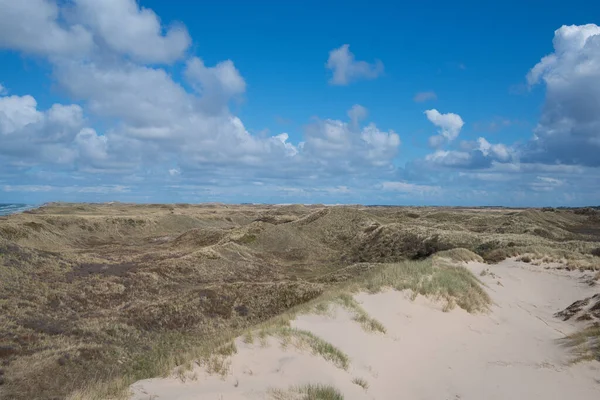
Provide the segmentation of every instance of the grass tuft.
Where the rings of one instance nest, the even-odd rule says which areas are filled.
[[[367,390],[369,386],[368,382],[365,379],[357,377],[352,380],[352,382],[355,384],[362,387],[363,389]]]
[[[270,392],[271,398],[275,400],[343,400],[344,396],[334,387],[330,385],[320,384],[306,384],[304,385],[296,386],[286,391],[278,389],[272,389]]]
[[[565,345],[573,350],[575,357],[574,362],[588,361],[595,360],[600,361],[600,324],[596,323],[579,332],[578,332],[567,337],[564,341]]]
[[[371,317],[360,305],[353,297],[350,293],[341,293],[337,299],[337,302],[350,311],[354,314],[353,319],[361,324],[361,325],[366,331],[373,332],[377,332],[386,333],[386,330],[383,324],[377,320]]]

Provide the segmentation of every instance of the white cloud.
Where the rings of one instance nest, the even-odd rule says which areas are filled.
[[[351,121],[354,126],[357,126],[361,120],[363,120],[367,117],[368,113],[368,110],[364,107],[358,104],[354,104],[351,108],[347,113]]]
[[[354,169],[359,166],[368,167],[379,167],[390,166],[391,162],[396,155],[401,142],[398,134],[391,130],[386,132],[378,129],[375,124],[371,123],[361,128],[352,121],[349,123],[338,120],[326,119],[328,120],[318,120],[307,127],[305,141],[302,147],[302,155],[318,163],[342,169]],[[356,107],[347,113],[356,119]],[[366,116],[366,109],[361,109],[361,114]]]
[[[354,81],[361,79],[374,79],[383,74],[384,68],[383,64],[380,60],[376,60],[373,64],[363,61],[357,61],[353,53],[349,51],[349,44],[345,44],[340,47],[329,52],[329,56],[326,67],[332,71],[333,75],[328,83],[335,85],[346,85]]]
[[[61,164],[69,164],[76,160],[77,151],[74,139],[85,123],[81,107],[77,105],[67,105],[55,104],[45,111],[38,110],[36,100],[31,96],[13,96],[0,97],[0,154],[12,159],[11,164],[24,163],[35,165],[42,163]]]
[[[471,161],[471,155],[466,152],[456,151],[436,150],[433,154],[429,154],[425,157],[425,161],[438,165],[442,166],[451,167],[465,167],[469,165]]]
[[[566,183],[562,180],[550,177],[537,176],[536,180],[530,183],[531,188],[535,191],[552,191],[557,188],[565,184]]]
[[[222,108],[227,106],[228,101],[233,97],[244,93],[246,88],[246,83],[230,59],[219,63],[213,67],[206,67],[201,59],[195,57],[187,61],[185,72],[186,77],[194,85],[196,89],[202,96],[202,106],[204,110],[210,110],[214,112],[221,112]]]
[[[170,176],[178,176],[182,173],[181,172],[180,170],[176,168],[171,168],[173,169],[169,169],[168,172]]]
[[[12,134],[29,125],[38,123],[42,121],[44,117],[37,109],[37,102],[33,97],[28,95],[22,97],[16,96],[4,97],[0,97],[0,135],[7,135]]]
[[[292,144],[288,142],[289,137],[287,133],[283,133],[274,136],[270,139],[280,142],[283,146],[285,150],[286,155],[290,156],[294,156],[299,153],[297,147]]]
[[[425,92],[420,92],[416,93],[413,99],[414,101],[418,103],[425,102],[431,100],[435,100],[437,99],[437,95],[435,92],[431,91],[427,91]]]
[[[451,150],[444,150],[438,149],[433,153],[426,156],[424,160],[427,165],[432,166],[465,169],[487,169],[491,167],[493,163],[509,163],[515,161],[514,150],[502,144],[491,144],[485,138],[481,137],[476,141],[467,141],[461,142],[461,151]]]
[[[74,24],[66,27],[59,23],[60,11],[54,0],[29,0],[25,1],[5,0],[0,0],[0,48],[7,48],[35,54],[51,56],[58,55],[82,55],[87,53],[92,49],[93,43],[92,35],[80,24]]]
[[[186,29],[178,24],[164,30],[158,17],[153,11],[139,6],[136,0],[75,0],[71,3],[60,7],[55,0],[30,0],[24,1],[0,0],[0,48],[7,48],[45,56],[77,58],[95,56],[98,49],[103,49],[130,57],[135,60],[147,63],[171,63],[183,57],[191,41]]]
[[[0,96],[2,96],[8,94],[8,90],[1,84],[0,85]]]
[[[491,155],[500,160],[508,160],[510,157],[509,149],[505,145],[501,144],[490,144],[485,138],[481,137],[477,140],[479,147],[479,149],[485,157]]]
[[[600,91],[600,27],[593,24],[577,26],[563,26],[555,31],[553,43],[554,52],[544,57],[528,72],[527,79],[530,86],[544,82],[546,87],[546,98],[541,117],[537,126],[534,130],[535,136],[523,151],[521,159],[525,162],[550,164],[555,163],[600,166]]]
[[[424,112],[430,122],[440,129],[437,130],[439,134],[429,138],[429,143],[431,147],[437,148],[446,143],[455,140],[458,136],[464,124],[463,119],[458,115],[453,113],[441,114],[437,109],[431,109]]]
[[[116,52],[128,55],[139,61],[149,63],[171,63],[183,57],[191,42],[190,38],[184,26],[180,25],[175,25],[166,30],[165,35],[162,34],[163,28],[157,15],[152,10],[138,6],[137,0],[74,0],[75,6],[75,18],[87,27],[111,49]]]
[[[440,186],[422,185],[404,182],[394,181],[388,181],[381,184],[382,189],[388,191],[392,191],[405,193],[410,194],[428,194],[440,192],[441,190]]]
[[[537,179],[543,182],[553,185],[559,186],[565,183],[564,182],[563,180],[562,180],[550,177],[537,177]]]

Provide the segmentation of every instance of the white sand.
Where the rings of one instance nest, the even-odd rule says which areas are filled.
[[[479,276],[480,270],[489,268],[496,276],[482,276],[494,303],[489,314],[473,315],[459,309],[444,313],[441,305],[420,296],[412,302],[406,293],[389,291],[374,295],[360,294],[355,297],[370,315],[383,323],[387,330],[386,334],[365,332],[344,309],[335,308],[335,316],[305,315],[292,322],[294,327],[310,331],[333,344],[350,356],[351,366],[345,371],[309,351],[290,347],[282,350],[279,339],[270,338],[267,347],[260,346],[258,338],[253,346],[237,340],[238,353],[231,358],[230,373],[225,377],[209,375],[199,366],[193,372],[197,378],[183,382],[175,377],[144,380],[132,385],[133,399],[269,399],[269,388],[287,389],[291,386],[306,383],[323,383],[333,385],[343,393],[346,399],[472,400],[491,399],[578,399],[600,399],[600,363],[596,361],[569,365],[570,353],[556,341],[579,328],[574,323],[560,321],[552,315],[576,301],[599,291],[582,282],[580,273],[552,270],[508,260],[497,265],[470,264],[469,268]],[[367,391],[351,382],[354,377],[364,378],[369,384]]]

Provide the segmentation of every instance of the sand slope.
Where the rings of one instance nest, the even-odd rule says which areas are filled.
[[[236,342],[239,351],[231,358],[230,373],[224,377],[207,374],[200,366],[191,373],[196,377],[183,382],[177,377],[139,381],[132,386],[132,399],[271,399],[270,388],[286,389],[293,385],[308,383],[324,383],[333,385],[343,393],[346,399],[473,399],[600,399],[600,362],[592,362],[568,365],[570,354],[556,340],[575,331],[577,325],[554,318],[553,314],[579,299],[592,295],[599,291],[583,282],[581,273],[556,270],[507,260],[497,265],[470,264],[469,268],[478,275],[484,268],[494,272],[481,277],[494,303],[488,315],[473,315],[459,309],[444,313],[440,305],[419,295],[413,302],[408,293],[389,291],[374,295],[360,294],[354,296],[369,314],[384,324],[387,334],[365,332],[345,309],[335,308],[332,315],[304,315],[292,322],[293,326],[312,332],[343,350],[352,360],[347,372],[307,350],[289,346],[283,350],[280,339],[270,337],[266,343],[245,344],[240,338]],[[351,382],[356,377],[366,380],[369,385],[367,390]]]

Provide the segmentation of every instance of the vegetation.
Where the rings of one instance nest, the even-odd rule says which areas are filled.
[[[367,331],[375,331],[385,333],[386,330],[382,323],[371,317],[368,314],[353,297],[350,293],[341,293],[337,300],[342,306],[354,313],[354,320],[360,323],[363,328]]]
[[[404,262],[386,265],[365,279],[362,287],[371,292],[377,292],[384,288],[392,288],[396,290],[403,290],[410,289],[413,293],[445,300],[450,310],[455,304],[470,312],[482,311],[486,310],[490,300],[487,294],[476,277],[464,267],[436,264],[432,258],[417,262]]]
[[[368,382],[365,379],[356,377],[352,381],[353,383],[357,385],[362,387],[363,389],[367,390],[369,386]]]
[[[0,397],[15,399],[63,398],[100,399],[118,397],[134,381],[173,372],[173,368],[197,359],[216,371],[226,370],[228,357],[236,351],[230,340],[252,330],[263,340],[272,325],[280,326],[280,333],[305,342],[316,352],[343,366],[344,355],[304,333],[294,331],[285,323],[297,313],[311,309],[326,313],[331,302],[348,308],[366,330],[384,332],[386,328],[365,313],[349,294],[357,290],[407,289],[446,301],[448,310],[456,305],[470,311],[485,310],[489,302],[477,279],[464,268],[450,265],[449,260],[498,262],[508,257],[529,257],[532,263],[556,261],[569,268],[600,269],[597,251],[600,234],[600,211],[591,208],[586,210],[556,209],[549,213],[538,210],[379,207],[174,205],[109,204],[53,204],[17,215],[0,218],[0,386]]]
[[[308,384],[291,388],[289,391],[276,390],[272,390],[271,395],[274,400],[343,400],[344,398],[342,394],[337,389],[330,385],[318,384]]]
[[[596,323],[589,326],[581,331],[569,336],[565,341],[566,344],[573,349],[576,357],[574,361],[579,362],[577,361],[595,360],[600,361],[600,324]]]

